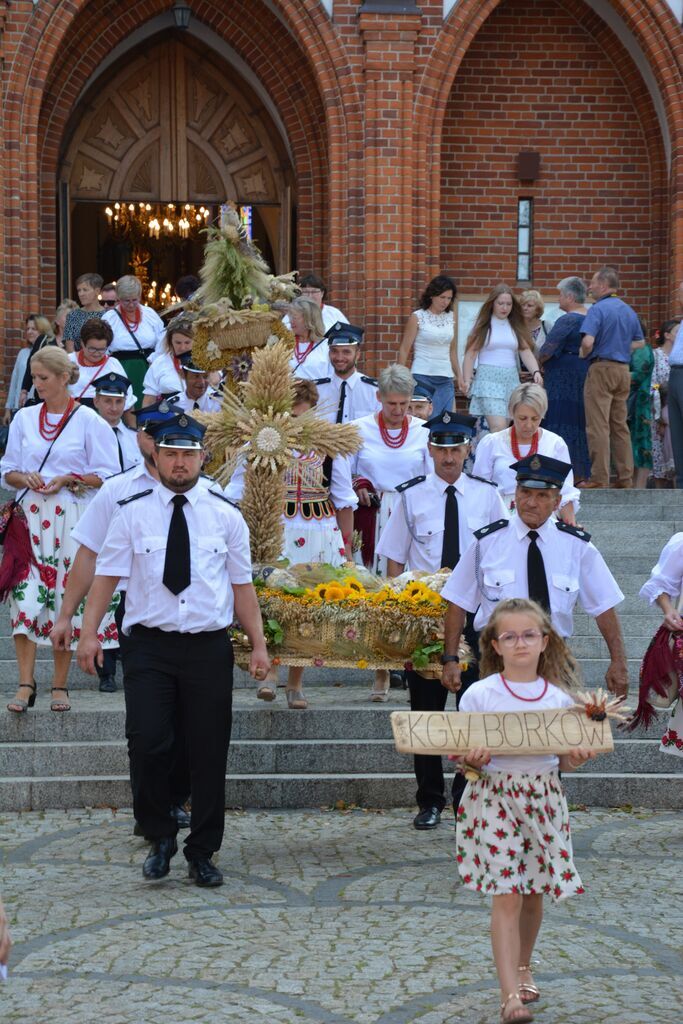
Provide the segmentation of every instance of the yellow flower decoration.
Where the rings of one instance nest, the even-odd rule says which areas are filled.
[[[359,659],[356,664],[359,669],[363,669],[367,668],[369,663],[366,659]]]

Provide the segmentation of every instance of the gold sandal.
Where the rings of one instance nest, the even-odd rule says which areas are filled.
[[[532,982],[524,982],[520,981],[519,986],[519,993],[521,1000],[524,1005],[535,1002],[540,998],[540,989]],[[526,972],[532,974],[530,964],[518,966],[518,971],[520,974]]]
[[[500,1015],[501,1024],[531,1024],[534,1019],[533,1015],[530,1011],[526,1009],[519,992],[516,991],[509,994],[500,1007],[501,1012]],[[506,1008],[511,999],[517,999],[521,1004],[519,1008],[513,1008],[510,1014],[522,1013],[522,1016],[514,1016],[505,1013]]]

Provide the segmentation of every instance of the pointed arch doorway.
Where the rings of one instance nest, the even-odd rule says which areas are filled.
[[[108,280],[128,271],[130,245],[113,238],[104,210],[113,201],[150,204],[185,203],[208,206],[216,219],[222,203],[232,200],[250,211],[254,238],[277,273],[291,269],[294,253],[293,220],[296,198],[294,175],[286,144],[265,104],[229,64],[186,34],[168,33],[118,62],[84,94],[67,129],[59,175],[61,291],[72,293],[74,277],[96,268]],[[151,274],[176,280],[183,273],[196,273],[201,261],[203,235],[182,240],[165,238],[148,246],[152,251]]]

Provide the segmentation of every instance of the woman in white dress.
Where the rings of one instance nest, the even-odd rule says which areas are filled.
[[[71,540],[71,532],[93,493],[107,477],[119,472],[118,454],[113,430],[93,410],[78,405],[68,392],[68,385],[76,380],[79,371],[62,349],[47,346],[31,359],[31,372],[40,404],[19,410],[10,427],[8,445],[0,464],[2,485],[16,492],[26,518],[33,559],[23,579],[16,581],[8,598],[19,673],[19,686],[16,697],[8,704],[8,710],[20,713],[35,703],[36,689],[34,671],[37,645],[50,646],[50,632],[59,612],[66,583],[78,545]],[[59,712],[70,709],[66,687],[71,652],[55,652],[51,710]],[[118,646],[118,637],[113,618],[115,601],[101,624],[99,637],[103,647]],[[74,644],[78,642],[83,606],[74,619]]]
[[[537,384],[521,384],[513,391],[509,403],[509,414],[513,424],[504,430],[488,434],[480,439],[476,450],[473,471],[474,475],[496,483],[502,498],[509,509],[513,509],[516,486],[516,472],[509,467],[521,458],[537,453],[571,464],[566,442],[558,435],[539,426],[548,408],[545,390]],[[574,471],[570,470],[561,489],[561,501],[558,513],[559,518],[569,525],[575,525],[581,492],[574,486]]]
[[[458,362],[455,317],[453,306],[456,294],[456,282],[444,275],[439,275],[430,281],[421,297],[419,309],[411,313],[406,324],[398,355],[398,363],[407,367],[411,349],[413,353],[412,374],[421,390],[430,398],[433,409],[432,416],[439,416],[444,411],[453,409],[455,397],[454,378],[460,391],[463,386],[460,367]]]
[[[284,544],[282,555],[292,563],[325,563],[338,566],[352,559],[353,512],[358,502],[352,483],[349,461],[346,457],[324,458],[312,453],[295,453],[296,459],[285,472]],[[309,705],[301,689],[304,667],[289,667],[286,689],[286,696],[289,709],[302,710]],[[318,392],[314,382],[299,379],[295,384],[295,395],[292,416],[300,415],[318,403]],[[244,468],[242,464],[234,473],[224,492],[230,500],[239,501],[243,494]],[[269,701],[275,698],[278,673],[276,668],[271,670],[257,692],[258,698]]]
[[[291,302],[288,310],[290,326],[296,338],[296,344],[290,360],[290,367],[293,374],[300,378],[314,380],[331,375],[331,366],[329,362],[328,345],[324,338],[325,330],[320,309],[315,301],[300,297]]]
[[[120,361],[107,353],[113,339],[113,335],[110,325],[97,317],[86,321],[81,329],[79,350],[69,352],[69,358],[79,368],[79,376],[76,383],[69,385],[69,391],[72,397],[82,405],[94,408],[94,401],[96,393],[95,381],[110,373],[128,377]],[[132,388],[129,386],[124,407],[125,411],[133,409],[136,401]]]
[[[542,375],[533,351],[530,333],[523,316],[519,302],[507,285],[499,284],[492,291],[480,310],[473,329],[468,339],[463,364],[463,388],[470,397],[469,411],[471,415],[486,417],[490,431],[504,430],[508,421],[507,413],[510,396],[519,383],[518,359],[533,375],[533,383],[542,384]]]
[[[162,398],[185,392],[185,381],[180,357],[192,349],[195,314],[183,312],[170,321],[167,327],[161,353],[153,362],[144,377],[142,407],[153,404]]]
[[[110,324],[113,332],[113,341],[110,354],[116,356],[124,365],[126,373],[131,382],[137,401],[141,401],[143,380],[149,366],[161,350],[165,333],[165,326],[158,314],[150,307],[141,304],[142,290],[141,282],[134,275],[125,275],[117,281],[116,288],[118,301],[115,308],[104,313],[102,319]]]

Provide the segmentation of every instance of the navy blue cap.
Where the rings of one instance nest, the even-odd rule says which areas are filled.
[[[430,431],[428,442],[438,447],[453,447],[469,443],[475,434],[477,418],[466,414],[445,411],[439,415],[428,420],[421,425]]]
[[[419,384],[414,387],[413,393],[411,398],[411,402],[431,402],[432,400],[431,395],[422,387]]]
[[[535,453],[526,456],[510,466],[517,474],[517,483],[522,486],[540,489],[561,488],[571,468],[571,464],[541,454]]]
[[[137,426],[146,429],[154,423],[172,419],[179,413],[175,404],[179,401],[180,395],[173,395],[134,411]]]
[[[340,345],[359,345],[362,341],[364,330],[362,327],[350,324],[342,321],[338,321],[329,328],[323,337],[327,339],[329,346]]]
[[[181,354],[178,358],[181,365],[186,372],[207,374],[208,371],[196,365],[192,359],[192,351],[188,351]]]
[[[184,412],[169,419],[151,424],[148,431],[152,436],[157,446],[172,448],[186,448],[201,449],[206,427]]]
[[[92,384],[98,394],[121,397],[126,395],[130,386],[130,382],[127,376],[115,372],[111,372],[98,377],[92,381]]]

